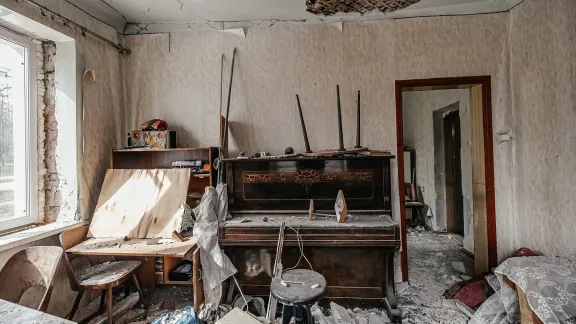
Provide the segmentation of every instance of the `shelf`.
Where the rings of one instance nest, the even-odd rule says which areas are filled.
[[[176,151],[206,151],[210,149],[211,148],[177,148],[159,149],[139,148],[136,148],[132,149],[116,149],[112,151],[115,152],[157,152]]]
[[[172,281],[168,280],[161,283],[161,284],[178,285],[193,285],[193,281],[192,280],[186,281]]]
[[[210,178],[211,174],[207,173],[208,174],[193,174],[193,177],[200,178]]]
[[[158,275],[163,275],[163,272],[159,271],[161,272],[156,271],[155,274]]]

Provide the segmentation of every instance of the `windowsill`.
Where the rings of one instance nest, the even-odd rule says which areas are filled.
[[[68,229],[76,228],[88,224],[88,221],[80,221],[76,222],[56,222],[23,230],[18,232],[8,234],[0,237],[0,252],[40,240],[50,236],[58,234]]]

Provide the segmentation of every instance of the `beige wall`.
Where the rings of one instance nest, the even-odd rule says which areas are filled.
[[[511,57],[510,71],[512,118],[512,143],[503,143],[499,146],[513,146],[513,158],[509,161],[513,168],[514,181],[507,185],[513,188],[516,213],[509,228],[510,236],[516,237],[515,246],[525,246],[547,254],[576,253],[576,204],[575,196],[576,172],[576,0],[525,1],[510,13],[511,29],[510,33]],[[506,218],[510,215],[498,215]]]
[[[126,127],[132,129],[145,119],[164,118],[178,132],[179,146],[197,146],[218,145],[218,126],[220,63],[221,52],[226,54],[224,82],[226,90],[232,49],[237,48],[236,67],[230,114],[231,124],[232,150],[251,152],[264,150],[280,154],[287,145],[301,152],[304,148],[298,117],[295,93],[300,95],[312,149],[316,150],[338,147],[335,84],[340,84],[343,109],[345,144],[352,147],[354,141],[356,90],[361,89],[363,103],[362,144],[374,149],[396,149],[394,80],[479,75],[492,75],[494,133],[510,129],[508,63],[509,49],[508,45],[509,13],[475,16],[420,18],[344,24],[342,30],[330,25],[322,25],[248,29],[245,37],[226,32],[196,32],[172,34],[170,43],[168,35],[142,35],[126,37],[128,46],[133,50],[126,63],[126,80],[128,117]],[[508,156],[512,153],[510,146],[499,146],[495,144],[497,213],[499,217],[497,226],[500,259],[509,254],[514,247],[504,215],[513,215],[512,194],[507,189],[512,179]],[[397,188],[397,163],[393,161],[393,188]],[[399,219],[397,193],[393,200],[394,218]]]

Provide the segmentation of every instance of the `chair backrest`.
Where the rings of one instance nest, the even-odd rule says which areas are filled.
[[[55,246],[36,246],[24,249],[14,254],[0,271],[0,298],[15,303],[20,303],[23,294],[30,288],[36,286],[43,286],[42,295],[37,298],[39,304],[34,308],[46,312],[51,295],[54,277],[63,255],[63,248]]]
[[[76,228],[70,229],[63,232],[59,235],[59,240],[61,246],[65,251],[83,242],[87,235],[89,227],[87,226],[82,226]],[[64,253],[64,262],[71,288],[75,291],[78,291],[79,287],[75,277],[74,271],[70,262],[71,260],[67,253]]]

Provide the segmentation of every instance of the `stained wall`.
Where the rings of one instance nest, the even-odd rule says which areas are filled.
[[[516,238],[516,246],[525,246],[546,254],[576,253],[576,201],[574,197],[574,186],[576,182],[576,68],[576,2],[571,0],[529,0],[510,12],[510,69],[511,101],[513,126],[510,132],[511,141],[500,143],[499,147],[512,147],[513,153],[510,163],[513,174],[513,182],[506,185],[513,188],[516,213],[514,226],[508,227],[509,235]],[[510,215],[498,215],[505,218]]]
[[[509,101],[508,58],[509,13],[487,15],[401,19],[344,24],[342,29],[331,25],[297,26],[247,29],[245,36],[219,31],[193,32],[164,35],[148,35],[126,36],[127,44],[133,51],[126,61],[127,129],[135,129],[144,119],[163,118],[177,131],[179,146],[213,146],[218,144],[218,119],[220,103],[220,55],[225,52],[224,79],[224,107],[233,47],[238,48],[230,112],[232,153],[264,151],[281,154],[286,146],[292,146],[298,151],[304,150],[295,96],[300,95],[312,151],[338,147],[335,85],[340,84],[343,112],[345,146],[354,146],[356,92],[361,89],[362,113],[362,144],[374,149],[389,149],[396,154],[395,99],[395,80],[486,75],[492,76],[494,134],[512,128]],[[507,215],[513,215],[512,191],[508,189],[511,180],[511,146],[498,146],[495,141],[497,216],[497,227],[500,259],[508,255],[514,246],[509,235]],[[393,188],[398,188],[397,163],[394,159],[392,172]],[[399,196],[393,197],[393,216],[399,220]]]

